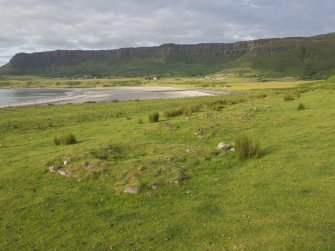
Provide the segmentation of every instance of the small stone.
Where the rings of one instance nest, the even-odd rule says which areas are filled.
[[[174,159],[173,157],[169,157],[168,156],[167,161],[171,162],[175,160]]]
[[[50,166],[49,169],[50,172],[55,173],[57,172],[57,167],[55,166]]]
[[[138,168],[139,169],[137,170],[142,172],[146,170],[146,167],[145,166],[141,166]]]
[[[154,183],[156,184],[154,184],[151,186],[152,190],[157,190],[160,186],[161,185]]]
[[[134,194],[139,192],[139,187],[137,186],[128,186],[124,189],[124,193],[129,193]]]
[[[224,142],[220,142],[217,147],[218,149],[223,151],[227,151],[233,148],[232,147],[230,144],[225,144]]]
[[[184,171],[180,170],[179,173],[179,181],[182,182],[188,179],[188,177],[185,173]]]
[[[84,166],[86,169],[92,169],[93,167],[94,166],[90,165],[89,161],[85,161]]]
[[[70,176],[69,173],[66,172],[62,170],[58,170],[58,173],[62,176]]]
[[[235,152],[235,148],[231,148],[230,151]]]

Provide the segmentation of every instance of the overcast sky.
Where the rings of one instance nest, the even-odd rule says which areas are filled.
[[[30,52],[59,49],[110,49],[124,47],[150,46],[166,43],[176,43],[227,42],[272,37],[297,36],[307,36],[331,32],[335,31],[335,0],[329,0],[0,0],[0,65],[4,64],[15,54],[19,52]]]

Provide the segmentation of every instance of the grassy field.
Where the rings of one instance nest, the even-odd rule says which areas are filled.
[[[266,78],[247,76],[242,77],[235,75],[233,71],[229,71],[225,74],[211,75],[204,77],[163,77],[158,80],[147,80],[143,77],[137,77],[130,78],[122,77],[118,78],[86,79],[48,78],[29,76],[16,77],[10,76],[4,77],[0,77],[0,88],[27,87],[49,87],[53,88],[68,87],[103,87],[126,86],[165,86],[207,89],[236,90],[245,90],[277,88],[289,88],[296,87],[303,83],[308,83],[308,81],[302,81],[295,78],[288,77],[284,78]]]
[[[0,250],[334,250],[335,246],[335,150],[335,85],[330,82],[306,83],[302,88],[273,90],[260,90],[244,95],[163,100],[137,101],[12,108],[0,109]],[[237,159],[235,151],[223,152],[216,149],[219,142],[233,143],[238,135],[246,135],[260,143],[262,150],[260,158],[241,161]],[[77,143],[68,145],[54,145],[54,137],[70,134],[75,135]],[[163,114],[174,109],[188,110],[187,115],[166,118]],[[159,122],[150,124],[147,117],[154,112],[160,112]],[[63,170],[69,177],[48,171],[51,166]],[[123,193],[129,187],[139,189],[137,194]],[[297,110],[299,104],[304,104],[305,110]],[[286,96],[293,97],[292,101],[283,101]],[[248,85],[242,81],[235,86]],[[181,177],[181,171],[189,178]]]

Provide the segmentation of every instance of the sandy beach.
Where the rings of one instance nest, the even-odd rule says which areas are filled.
[[[10,102],[6,104],[0,104],[0,108],[11,107],[35,105],[58,104],[74,103],[97,102],[106,102],[116,100],[132,100],[155,99],[178,98],[204,96],[223,95],[230,94],[230,92],[224,91],[209,90],[187,89],[168,87],[111,87],[107,88],[73,88],[69,89],[69,95],[65,95],[43,99],[39,99],[22,102]]]

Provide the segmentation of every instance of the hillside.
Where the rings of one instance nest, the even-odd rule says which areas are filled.
[[[9,63],[0,68],[0,75],[31,75],[56,77],[65,76],[80,76],[84,75],[99,76],[140,76],[156,74],[165,75],[197,75],[214,73],[232,69],[249,69],[249,72],[261,74],[265,76],[293,76],[305,79],[321,79],[326,78],[335,73],[335,33],[305,38],[264,39],[251,41],[231,43],[215,43],[188,45],[165,44],[156,47],[125,48],[113,50],[98,50],[94,51],[74,50],[59,50],[47,52],[29,53],[19,53],[12,58]]]
[[[335,193],[335,183],[334,84],[327,81],[316,81],[295,89],[283,90],[266,90],[239,95],[163,100],[151,100],[22,107],[1,109],[0,132],[0,205],[1,211],[0,250],[48,250],[52,245],[52,250],[271,250],[335,250],[335,219],[334,215]],[[219,142],[232,143],[241,133],[258,142],[263,150],[258,158],[243,160],[237,158],[238,151],[222,151],[217,148]],[[68,133],[75,135],[78,143],[67,145],[55,145],[54,138]],[[160,112],[159,122],[150,124],[148,116],[155,112]],[[176,113],[181,108],[187,108],[185,115]],[[181,170],[187,179],[180,176]],[[286,96],[294,98],[285,101]],[[298,109],[302,103],[305,109]]]

